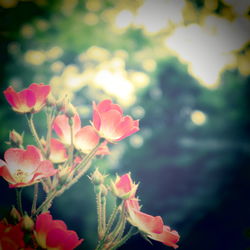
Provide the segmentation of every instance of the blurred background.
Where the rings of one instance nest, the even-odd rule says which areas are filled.
[[[60,0],[56,1],[42,0],[0,0],[0,74],[1,78],[0,121],[1,160],[7,147],[5,143],[8,139],[10,129],[25,133],[25,144],[33,143],[28,131],[24,116],[13,113],[1,92],[11,85],[18,91],[28,87],[32,82],[50,84],[54,95],[58,97],[68,94],[81,116],[83,124],[88,125],[92,111],[92,100],[98,102],[105,98],[110,98],[121,105],[127,114],[131,114],[134,119],[140,119],[141,130],[123,141],[111,146],[111,155],[95,161],[93,166],[99,166],[102,171],[112,176],[116,173],[121,175],[131,170],[133,180],[140,183],[138,193],[144,212],[154,215],[161,215],[167,225],[178,231],[181,236],[179,249],[196,250],[226,250],[250,249],[250,218],[249,214],[250,168],[249,126],[250,64],[249,1],[217,0],[194,1],[190,0]],[[96,227],[95,198],[93,188],[88,178],[84,177],[81,181],[55,200],[52,208],[53,218],[64,220],[70,229],[77,231],[79,236],[86,239],[79,249],[94,249],[96,242]],[[9,189],[7,184],[1,177],[0,184],[1,192],[0,207],[1,217],[8,212],[15,199],[15,191]],[[151,245],[139,236],[134,236],[120,249],[167,249],[163,244],[155,242]],[[35,119],[40,136],[45,132],[45,114],[36,114]],[[32,186],[24,189],[25,206],[29,207],[32,195]]]

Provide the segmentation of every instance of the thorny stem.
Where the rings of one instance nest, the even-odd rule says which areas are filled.
[[[102,138],[99,143],[93,148],[91,152],[87,155],[86,156],[81,163],[79,163],[78,167],[77,165],[75,169],[76,171],[79,170],[82,166],[86,166],[89,161],[94,157],[98,149],[103,142]],[[86,172],[88,170],[87,168]]]
[[[102,221],[103,220],[102,217],[102,210],[101,195],[101,191],[99,191],[96,195],[97,210],[98,226],[98,236],[101,237],[102,235],[103,230]]]
[[[106,229],[106,198],[107,197],[103,196],[101,201],[102,207],[102,228],[104,232]]]
[[[23,215],[22,202],[22,195],[21,197],[22,193],[22,190],[24,189],[20,188],[16,188],[16,195],[18,210],[20,211],[21,215]]]
[[[69,188],[75,183],[79,180],[80,177],[84,175],[89,168],[90,168],[91,164],[88,164],[90,161],[94,156],[102,142],[101,140],[96,146],[84,159],[75,169],[74,171],[75,171],[81,168],[79,167],[86,166],[81,170],[80,170],[76,176],[69,182],[62,186],[61,189],[57,190],[55,189],[49,193],[46,199],[45,200],[36,211],[35,215],[37,215],[57,196],[62,194],[65,190]]]
[[[35,215],[37,215],[41,212],[42,212],[45,207],[56,197],[57,192],[58,191],[54,190],[50,193],[49,193],[45,200],[36,211]]]
[[[96,248],[96,250],[103,249],[103,246],[105,242],[106,238],[107,237],[110,230],[113,224],[118,212],[119,208],[119,206],[117,206],[112,213],[109,219],[106,229],[105,233],[103,237],[99,242]]]
[[[33,118],[33,114],[26,114],[26,116],[30,130],[38,146],[41,151],[43,156],[46,158],[46,155],[43,147],[41,143],[38,135],[34,125]]]
[[[116,239],[117,242],[117,240],[119,241],[124,231],[126,223],[125,209],[124,202],[121,204],[122,208],[122,212],[121,210],[119,221],[118,220],[117,224],[110,237],[110,242],[111,242]]]
[[[31,212],[32,215],[35,214],[36,210],[36,206],[38,197],[38,183],[35,183],[34,186],[34,193]]]
[[[138,233],[138,230],[134,231],[134,227],[132,226],[131,226],[127,234],[114,246],[109,250],[114,250],[116,249],[125,243],[129,238]]]
[[[50,156],[48,155],[50,151],[51,142],[52,128],[52,124],[54,120],[53,109],[51,110],[49,109],[47,113],[46,111],[47,121],[47,129],[46,146],[45,153],[48,158]]]

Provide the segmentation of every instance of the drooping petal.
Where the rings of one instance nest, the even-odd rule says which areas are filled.
[[[133,219],[133,223],[134,221],[136,227],[142,231],[146,232],[147,233],[154,233],[158,234],[163,232],[163,221],[161,217],[159,216],[152,216],[137,210],[133,210],[134,215]]]
[[[179,241],[180,237],[177,231],[172,230],[172,232],[169,227],[164,225],[163,230],[163,232],[159,234],[150,234],[149,236],[150,238],[163,243],[164,244],[171,247],[176,248],[174,249],[178,248],[178,245],[176,243]]]
[[[76,148],[86,154],[88,154],[99,142],[99,137],[92,126],[86,126],[82,128],[76,133],[75,138],[74,144]]]

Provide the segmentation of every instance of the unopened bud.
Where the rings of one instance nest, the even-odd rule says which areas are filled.
[[[76,108],[72,105],[74,104],[68,103],[65,107],[65,115],[69,117],[70,118],[72,118],[76,113]]]
[[[28,231],[32,231],[34,227],[34,222],[27,214],[23,216],[23,219],[21,224],[23,229],[27,230]]]
[[[14,147],[18,147],[22,145],[23,143],[23,134],[21,135],[17,132],[15,130],[11,130],[13,131],[10,131],[9,136],[10,144]]]
[[[106,176],[102,175],[99,171],[100,170],[96,169],[91,176],[90,179],[94,185],[100,185],[104,183],[104,180]]]
[[[66,106],[69,101],[67,96],[64,97],[60,99],[56,102],[56,106],[58,111],[65,111]]]
[[[46,100],[47,107],[48,106],[56,106],[57,103],[56,100],[52,94],[50,93]]]
[[[10,216],[14,219],[18,221],[22,220],[21,219],[21,215],[17,209],[13,206],[10,212]]]

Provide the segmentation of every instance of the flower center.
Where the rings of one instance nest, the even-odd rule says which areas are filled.
[[[29,174],[20,169],[17,169],[13,176],[17,183],[24,182],[25,182],[26,179],[28,175]]]

